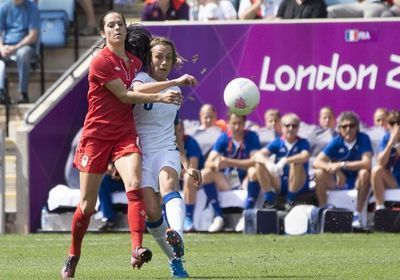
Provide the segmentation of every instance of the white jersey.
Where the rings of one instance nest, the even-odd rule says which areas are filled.
[[[174,121],[176,117],[179,107],[173,104],[157,103],[147,103],[145,104],[135,104],[133,111],[134,119],[140,142],[142,149],[142,153],[150,153],[166,149],[169,150],[176,150]],[[143,83],[156,82],[157,81],[144,72],[139,72],[133,81],[139,81]],[[181,92],[178,86],[174,86],[160,92],[164,93],[170,90]]]

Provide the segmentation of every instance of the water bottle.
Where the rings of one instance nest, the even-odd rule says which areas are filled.
[[[49,229],[48,212],[47,207],[45,206],[43,206],[41,212],[41,229],[44,231]]]

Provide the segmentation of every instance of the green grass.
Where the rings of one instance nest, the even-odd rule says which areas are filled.
[[[193,279],[398,279],[400,272],[400,235],[392,234],[375,233],[371,234],[330,234],[295,236],[259,235],[225,234],[186,234],[186,258],[185,266]],[[133,271],[129,264],[130,258],[129,253],[130,247],[129,234],[89,234],[85,237],[81,260],[76,273],[76,279],[169,279],[169,268],[166,260],[150,236],[146,234],[144,245],[150,247],[154,254],[152,262],[144,265],[142,269]],[[59,273],[65,257],[70,238],[69,234],[33,234],[28,236],[16,235],[0,235],[0,279],[59,279]]]

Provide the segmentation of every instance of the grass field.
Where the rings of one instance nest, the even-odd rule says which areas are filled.
[[[192,279],[400,279],[400,234],[392,234],[374,233],[372,234],[329,234],[294,236],[225,234],[186,234],[186,248],[185,265]],[[129,265],[130,242],[128,234],[89,234],[85,237],[82,257],[76,273],[76,279],[169,279],[169,268],[165,258],[150,236],[146,234],[144,244],[152,249],[154,254],[152,262],[143,266],[140,271],[133,271]],[[0,235],[0,279],[59,279],[59,273],[65,257],[70,238],[68,234],[33,234],[28,236],[16,235]]]

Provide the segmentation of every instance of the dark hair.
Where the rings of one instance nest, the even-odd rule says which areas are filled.
[[[243,119],[245,123],[247,119],[247,116],[245,115],[239,115],[229,110],[228,109],[227,116],[227,120],[229,121],[232,115],[236,116]]]
[[[125,42],[125,49],[139,58],[145,66],[149,63],[148,58],[148,54],[150,50],[150,44],[152,40],[152,34],[142,26],[138,24],[132,24],[127,27],[127,36]]]

